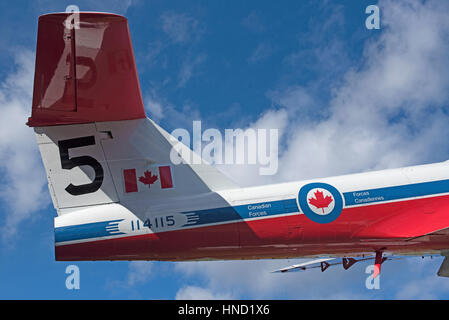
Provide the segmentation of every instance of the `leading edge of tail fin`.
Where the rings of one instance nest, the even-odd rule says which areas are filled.
[[[106,13],[76,12],[76,18],[70,13],[55,13],[39,16],[32,112],[27,124],[32,127],[87,123],[105,121],[129,120],[142,118],[146,118],[127,20],[122,16]]]

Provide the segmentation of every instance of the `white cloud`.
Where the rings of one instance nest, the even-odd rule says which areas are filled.
[[[259,43],[252,53],[248,59],[248,62],[253,63],[253,64],[261,61],[270,57],[273,51],[273,50],[272,46],[268,43],[262,42],[264,43]]]
[[[333,86],[328,106],[321,110],[314,110],[313,105],[320,97],[313,96],[303,86],[295,84],[269,92],[276,108],[265,113],[261,119],[274,128],[283,128],[284,143],[283,153],[279,160],[279,174],[266,180],[262,179],[255,170],[237,169],[229,167],[219,167],[244,185],[285,181],[328,176],[377,169],[389,168],[448,159],[449,153],[449,113],[449,70],[449,3],[440,1],[402,1],[391,2],[383,1],[379,3],[382,14],[382,32],[378,36],[368,39],[365,45],[362,66],[356,65],[346,73],[344,79]],[[406,262],[388,262],[388,268],[384,267],[383,277],[394,277],[393,270],[398,274],[406,274],[407,278],[390,284],[386,291],[370,291],[365,288],[364,264],[356,265],[348,272],[338,269],[332,269],[324,273],[319,272],[284,274],[271,274],[267,271],[294,263],[282,260],[276,261],[215,262],[200,262],[189,264],[180,264],[175,267],[187,276],[199,278],[206,283],[205,289],[214,292],[232,292],[233,296],[261,298],[281,297],[286,298],[433,298],[437,296],[432,292],[444,279],[436,278],[434,274],[425,277],[423,273],[405,272],[409,269]],[[438,293],[447,293],[449,289],[445,284]]]
[[[198,21],[194,18],[187,14],[183,13],[166,12],[161,15],[162,30],[166,33],[173,43],[185,43],[189,41],[194,40],[198,38],[201,32]]]
[[[449,63],[449,44],[447,40],[449,33],[448,4],[439,2],[416,2],[399,1],[395,2],[381,2],[383,32],[378,36],[368,40],[365,47],[362,67],[348,70],[343,81],[333,87],[331,97],[325,108],[316,102],[322,98],[296,84],[270,91],[268,95],[278,109],[272,110],[273,115],[284,109],[287,114],[287,125],[273,117],[271,122],[274,127],[285,127],[282,154],[279,160],[279,173],[271,179],[276,182],[334,175],[444,160],[449,157],[449,140],[440,138],[449,135],[448,94],[449,90],[449,74],[446,67]],[[240,176],[242,181],[261,181],[249,172]],[[236,169],[224,168],[231,171]]]
[[[367,261],[357,263],[348,270],[344,270],[341,265],[331,267],[323,273],[318,269],[288,273],[271,273],[271,271],[306,260],[303,259],[279,260],[241,261],[188,262],[175,264],[175,271],[180,273],[190,281],[194,280],[199,283],[201,288],[210,294],[228,297],[223,299],[339,299],[434,299],[444,297],[449,293],[449,279],[439,277],[435,274],[442,260],[440,257],[421,259],[421,257],[408,257],[403,260],[387,261],[382,266],[382,273],[379,280],[380,290],[368,290],[365,285],[367,278],[370,274],[366,273],[366,269],[372,262]]]
[[[186,84],[191,78],[191,77],[195,75],[195,69],[206,60],[206,56],[205,54],[202,54],[198,55],[194,58],[189,57],[183,60],[182,66],[178,75],[178,87],[184,87]]]
[[[449,62],[449,46],[446,40],[449,34],[448,12],[445,4],[430,2],[423,4],[415,3],[409,6],[402,2],[382,3],[383,24],[386,28],[378,40],[367,43],[364,56],[366,63],[362,69],[348,72],[343,85],[334,89],[334,95],[329,104],[329,117],[319,123],[291,130],[288,149],[281,160],[284,170],[281,174],[281,179],[303,178],[332,175],[365,170],[400,166],[444,159],[449,144],[438,137],[449,134],[447,109],[449,82],[449,73],[444,71]]]
[[[152,263],[147,261],[133,261],[129,263],[128,268],[128,272],[126,284],[131,287],[139,283],[144,283],[148,280],[152,273]]]
[[[176,300],[226,300],[233,299],[232,295],[227,293],[221,294],[219,293],[215,293],[211,290],[199,287],[193,286],[187,286],[179,289],[175,297]]]
[[[46,179],[33,130],[25,125],[27,120],[31,113],[32,90],[34,70],[34,53],[27,51],[23,51],[16,56],[16,70],[5,79],[0,85],[0,170],[2,177],[2,183],[0,189],[0,196],[4,206],[8,209],[2,210],[0,224],[3,240],[8,241],[16,234],[19,224],[25,220],[31,218],[31,213],[46,208],[49,203],[48,191],[46,185]]]
[[[265,260],[261,261],[225,261],[180,263],[175,265],[175,270],[188,277],[194,278],[205,284],[201,287],[214,294],[227,295],[235,299],[244,299],[248,297],[252,299],[276,299],[280,298],[301,299],[340,299],[349,298],[366,299],[372,297],[373,293],[365,288],[365,279],[367,275],[364,274],[366,264],[362,263],[354,265],[350,272],[344,271],[342,267],[334,267],[323,273],[318,270],[312,270],[307,272],[287,273],[283,274],[270,272],[272,271],[298,262],[298,260]],[[345,290],[350,284],[352,293]],[[347,286],[341,286],[344,282]]]
[[[242,25],[251,31],[256,33],[260,33],[264,31],[265,31],[266,28],[264,24],[259,17],[256,12],[252,11],[251,13],[242,20]]]
[[[290,68],[300,70],[297,74],[301,76],[305,73],[311,72],[321,74],[320,82],[318,86],[322,91],[323,83],[327,85],[327,82],[331,79],[335,80],[335,76],[345,72],[347,68],[352,62],[349,58],[350,52],[346,49],[352,46],[351,39],[341,36],[346,33],[345,26],[344,6],[336,4],[331,5],[324,2],[318,4],[320,15],[319,19],[320,23],[316,23],[317,16],[312,16],[306,28],[301,30],[297,36],[298,40],[297,44],[298,48],[284,58],[284,62]]]
[[[170,128],[165,128],[168,129],[183,128],[189,131],[192,127],[193,121],[201,119],[201,114],[197,108],[187,103],[181,106],[176,106],[158,93],[156,89],[150,89],[145,95],[145,107],[147,112],[147,116],[157,122],[166,121],[169,125]]]
[[[147,96],[145,100],[145,104],[146,108],[147,109],[149,114],[147,116],[157,122],[161,120],[164,116],[164,104],[156,95],[154,90],[152,90]]]
[[[216,165],[217,168],[222,171],[234,181],[238,181],[240,186],[245,186],[265,184],[273,182],[273,176],[267,175],[260,175],[259,172],[260,168],[265,168],[268,166],[260,163],[260,158],[258,163],[253,165],[248,164],[242,165],[225,165],[227,164]],[[246,129],[253,129],[255,130],[260,129],[278,129],[278,141],[267,141],[269,142],[266,150],[270,150],[268,145],[272,143],[277,143],[283,139],[288,122],[288,112],[284,109],[280,109],[278,110],[269,110],[260,116],[261,117],[240,132],[242,134],[236,134],[236,140],[244,136]],[[229,145],[224,146],[225,150],[232,149],[234,156],[237,152],[236,151],[237,144],[233,141],[226,141]],[[275,155],[270,153],[271,159],[276,160]],[[257,141],[259,148],[264,141]],[[247,159],[248,153],[245,149],[245,159]],[[267,138],[270,138],[269,133],[267,133]],[[248,149],[247,144],[246,149]]]
[[[411,282],[404,284],[395,296],[396,299],[407,300],[416,299],[431,300],[439,299],[442,293],[446,293],[449,292],[449,280],[440,278],[433,275],[424,275],[420,278],[413,279]]]
[[[283,110],[289,114],[287,118],[293,118],[296,125],[300,123],[301,125],[318,121],[326,115],[326,110],[324,110],[317,108],[317,99],[305,88],[299,85],[293,85],[288,87],[281,92],[277,91],[269,91],[268,96],[274,104],[280,106]]]

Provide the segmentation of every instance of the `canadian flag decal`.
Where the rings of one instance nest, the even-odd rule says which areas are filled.
[[[171,167],[169,166],[160,166],[159,168],[159,172],[161,184],[161,187],[162,189],[173,188],[173,182],[171,172]]]
[[[125,189],[126,193],[138,192],[139,190],[146,189],[155,189],[153,188],[168,189],[173,188],[173,182],[171,170],[171,166],[168,165],[164,166],[156,166],[145,169],[139,177],[136,168],[130,169],[124,169],[123,174]]]
[[[125,169],[123,172],[124,177],[125,191],[127,193],[133,192],[137,192],[138,190],[136,174],[136,169]]]

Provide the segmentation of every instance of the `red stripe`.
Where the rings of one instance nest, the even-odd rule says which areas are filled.
[[[173,183],[171,174],[171,170],[170,166],[161,166],[160,168],[159,166],[159,171],[161,186],[162,189],[169,188],[173,188]]]
[[[125,169],[123,172],[125,185],[125,189],[126,193],[135,192],[139,191],[138,190],[136,174],[136,169]]]

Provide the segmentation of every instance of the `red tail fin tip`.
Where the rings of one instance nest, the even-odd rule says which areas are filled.
[[[71,13],[59,13],[44,15],[39,18],[32,114],[27,124],[32,127],[95,122],[138,119],[146,117],[142,99],[128,26],[126,18],[115,14],[101,13],[79,12],[79,27],[67,28],[65,22],[69,17]]]

